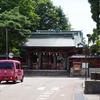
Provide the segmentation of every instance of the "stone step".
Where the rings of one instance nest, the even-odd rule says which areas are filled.
[[[68,72],[66,71],[68,70],[24,70],[25,77],[26,76],[69,76]]]

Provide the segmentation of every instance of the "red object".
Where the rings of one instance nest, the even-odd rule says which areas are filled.
[[[16,83],[18,79],[19,80],[22,82],[23,82],[24,74],[23,70],[21,69],[21,65],[20,61],[14,60],[0,60],[0,82],[3,81],[8,81],[6,82],[10,81],[14,81],[12,82]]]

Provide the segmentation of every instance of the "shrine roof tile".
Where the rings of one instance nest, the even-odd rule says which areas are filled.
[[[25,43],[21,46],[25,47],[23,46],[32,47],[75,47],[75,44],[74,39],[69,39],[71,38],[67,39],[59,39],[53,38],[55,39],[28,39],[28,42]]]

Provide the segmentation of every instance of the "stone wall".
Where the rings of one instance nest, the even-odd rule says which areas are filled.
[[[100,94],[100,81],[85,81],[85,91],[84,89],[85,94]]]

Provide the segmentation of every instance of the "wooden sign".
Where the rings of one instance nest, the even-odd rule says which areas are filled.
[[[74,67],[74,71],[80,71],[81,67],[81,65],[76,64],[72,67]]]

